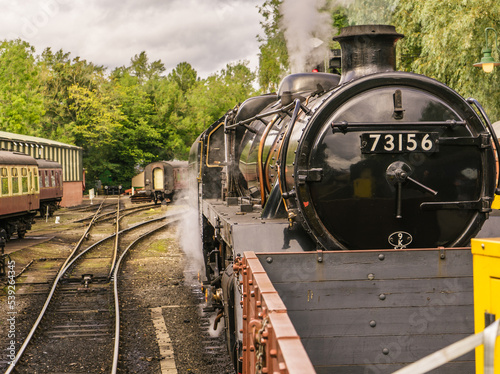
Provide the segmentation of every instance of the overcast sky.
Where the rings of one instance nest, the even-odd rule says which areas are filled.
[[[161,59],[169,73],[179,62],[188,61],[203,78],[221,69],[228,63],[249,59],[252,68],[257,67],[258,51],[257,34],[262,34],[257,6],[262,4],[264,0],[0,0],[0,40],[20,38],[27,41],[36,48],[36,54],[41,54],[46,47],[51,47],[53,51],[61,49],[71,53],[72,58],[79,56],[97,65],[103,65],[111,69],[120,66],[128,66],[132,57],[145,50],[150,61]]]

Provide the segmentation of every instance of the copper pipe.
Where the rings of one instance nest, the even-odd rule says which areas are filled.
[[[258,154],[258,158],[257,163],[259,179],[260,188],[261,196],[261,205],[264,206],[266,199],[266,194],[264,180],[264,165],[262,165],[262,161],[265,142],[269,133],[276,121],[278,117],[276,114],[266,127],[264,131],[260,140]]]

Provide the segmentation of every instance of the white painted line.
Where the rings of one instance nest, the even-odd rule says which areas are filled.
[[[151,308],[151,313],[152,319],[156,332],[157,340],[160,352],[161,360],[160,358],[161,372],[163,374],[177,374],[177,371],[174,358],[174,354],[172,345],[163,316],[161,306],[156,308]]]

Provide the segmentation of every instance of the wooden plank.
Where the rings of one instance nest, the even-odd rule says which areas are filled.
[[[428,355],[440,349],[469,336],[465,334],[446,334],[442,335],[434,334],[421,336],[396,335],[380,337],[365,336],[336,338],[332,337],[318,338],[302,337],[302,342],[314,366],[318,367],[348,365],[364,365],[368,367],[375,367],[388,364],[398,364],[404,366]],[[456,360],[474,362],[474,350]],[[466,373],[475,371],[468,371],[458,370],[457,373]]]
[[[456,249],[448,249],[443,252],[436,250],[364,251],[352,252],[348,251],[338,252],[322,252],[323,261],[318,263],[318,256],[317,252],[296,253],[292,254],[280,253],[257,255],[273,283],[290,282],[322,281],[341,280],[363,280],[438,278],[472,276],[472,257],[470,250]],[[443,253],[445,258],[441,259]]]
[[[297,311],[287,311],[300,337],[318,337],[367,336],[406,335],[447,334],[451,333],[474,334],[473,305],[465,306],[443,307],[437,306],[410,308],[400,307],[364,309],[352,309]]]
[[[315,368],[317,374],[333,374],[331,373],[340,374],[389,374],[405,366],[401,364],[388,364],[380,363],[376,365],[342,365],[318,367]],[[466,361],[468,362],[455,362],[449,363],[441,367],[428,373],[429,374],[446,374],[469,373],[474,373],[474,362]]]
[[[471,276],[461,278],[452,278],[381,280],[373,281],[366,280],[314,282],[273,283],[288,310],[304,310],[350,308],[421,306],[468,305],[473,303],[473,281]]]

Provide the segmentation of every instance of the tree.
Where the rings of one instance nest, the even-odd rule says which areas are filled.
[[[19,40],[5,41],[0,44],[0,128],[5,131],[36,136],[40,135],[39,128],[40,123],[45,113],[43,96],[41,92],[40,81],[41,70],[37,64],[36,59],[34,54],[35,50],[29,43]]]
[[[280,26],[280,21],[282,17],[279,10],[282,0],[266,0],[263,5],[259,7],[259,13],[265,18],[261,23],[264,34],[257,37],[260,44],[258,79],[261,89],[267,92],[276,91],[279,85],[289,68],[287,48],[283,30]]]
[[[74,142],[71,129],[67,127],[76,120],[74,110],[72,110],[73,100],[70,96],[70,90],[76,87],[84,88],[89,91],[97,90],[104,81],[104,68],[88,62],[77,57],[71,60],[70,54],[61,50],[53,53],[51,49],[47,47],[42,54],[39,60],[39,64],[41,71],[41,79],[40,83],[44,98],[44,104],[46,112],[40,127],[39,132],[40,136],[46,137],[50,139],[56,139],[70,143]]]
[[[197,74],[196,70],[192,68],[190,64],[186,62],[180,62],[173,70],[168,76],[168,79],[176,83],[183,93],[187,92],[196,82],[197,80]]]
[[[139,82],[142,83],[148,80],[158,76],[165,71],[164,64],[159,60],[149,63],[149,60],[145,51],[142,51],[139,55],[135,55],[131,60],[131,66],[129,67],[129,71],[138,78]]]
[[[472,0],[465,2],[457,0],[450,0],[442,2],[411,0],[401,0],[395,11],[393,22],[399,32],[405,34],[405,38],[398,43],[399,52],[403,57],[397,65],[402,69],[429,76],[442,82],[454,89],[465,97],[473,96],[480,101],[493,121],[500,120],[500,73],[498,69],[491,74],[486,74],[480,69],[473,67],[473,63],[478,62],[481,57],[480,51],[484,40],[484,29],[489,26],[498,28],[500,16],[500,3],[496,0]]]
[[[116,151],[120,145],[122,129],[122,122],[124,118],[121,112],[107,92],[100,89],[89,90],[88,88],[77,85],[74,85],[68,88],[68,93],[71,103],[69,109],[74,113],[74,119],[69,125],[70,131],[76,145],[84,148],[83,155],[88,175],[90,181],[92,181],[105,170],[109,170],[113,175],[119,175],[123,171],[121,167],[121,162],[116,160]]]

